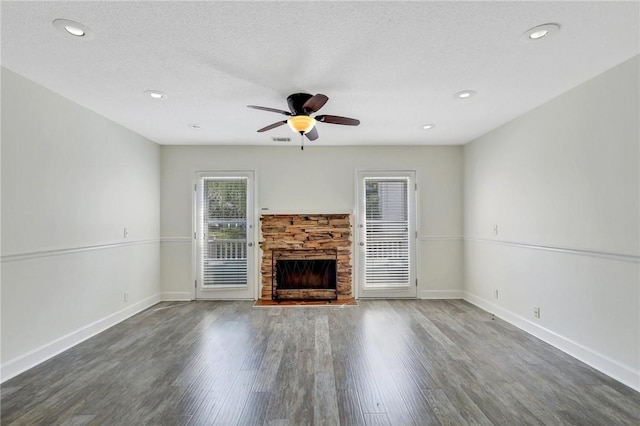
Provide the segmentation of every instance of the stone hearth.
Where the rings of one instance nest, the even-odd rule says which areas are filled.
[[[261,216],[261,236],[260,247],[262,252],[261,265],[261,299],[268,300],[272,298],[273,251],[285,250],[290,253],[300,250],[300,257],[309,258],[309,252],[316,250],[321,254],[329,252],[337,252],[337,276],[336,291],[338,299],[349,299],[353,297],[352,288],[352,227],[350,214],[278,214]],[[309,290],[308,297],[315,298],[313,290]]]

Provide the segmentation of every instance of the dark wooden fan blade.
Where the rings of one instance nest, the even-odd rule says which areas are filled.
[[[278,113],[289,116],[293,115],[290,112],[278,109],[277,109],[266,107],[251,105],[247,105],[247,107],[255,109],[261,110]]]
[[[303,106],[303,110],[308,113],[313,112],[317,112],[328,100],[328,96],[321,94],[317,94],[313,96],[306,101]]]
[[[280,126],[288,122],[285,120],[283,121],[274,123],[258,130],[256,131],[258,132],[262,132],[267,131]]]
[[[311,141],[318,139],[318,132],[316,127],[314,126],[310,131],[305,134],[306,137]]]
[[[330,115],[320,115],[315,117],[316,121],[319,121],[325,123],[345,125],[356,126],[360,124],[360,121],[356,119],[346,117]]]

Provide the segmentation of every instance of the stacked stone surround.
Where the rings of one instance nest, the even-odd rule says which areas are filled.
[[[274,250],[286,250],[288,254],[300,249],[300,258],[310,258],[309,253],[314,250],[318,250],[318,255],[337,252],[337,279],[336,290],[338,299],[348,299],[353,297],[352,288],[352,227],[350,214],[278,214],[274,215],[264,215],[260,217],[261,233],[261,299],[272,300],[272,255]],[[290,258],[295,256],[287,254]]]

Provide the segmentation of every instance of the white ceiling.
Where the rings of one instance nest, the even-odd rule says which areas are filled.
[[[464,144],[639,53],[639,3],[611,1],[507,2],[358,2],[180,2],[40,2],[2,1],[2,65],[160,144],[207,144],[274,145],[270,137],[291,137],[294,144],[300,140],[286,125],[262,134],[255,130],[286,117],[245,107],[252,104],[287,110],[286,97],[293,92],[324,93],[330,98],[320,113],[360,118],[361,126],[351,127],[319,123],[316,145],[369,144]],[[51,24],[57,17],[74,20],[92,29],[93,38],[78,38],[64,34]],[[535,42],[521,37],[528,28],[550,22],[560,23],[561,31]],[[147,89],[162,90],[169,97],[156,102],[143,93]],[[453,93],[466,89],[477,90],[477,96],[464,100],[454,98]],[[421,127],[430,122],[437,126],[428,132]],[[189,127],[193,122],[201,126],[199,131]]]

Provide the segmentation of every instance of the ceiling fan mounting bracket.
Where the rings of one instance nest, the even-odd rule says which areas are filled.
[[[308,115],[314,111],[310,111],[305,110],[304,105],[309,99],[313,97],[313,95],[306,93],[295,93],[287,96],[287,103],[289,108],[293,115]]]

